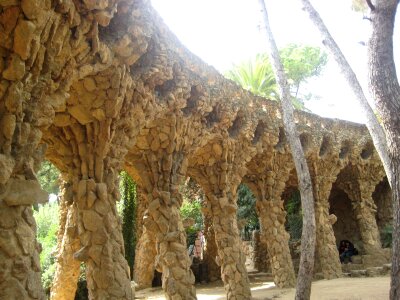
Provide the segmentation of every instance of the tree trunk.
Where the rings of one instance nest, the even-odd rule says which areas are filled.
[[[278,83],[281,100],[284,128],[286,132],[291,149],[299,182],[299,188],[301,196],[303,215],[303,230],[301,242],[301,252],[300,265],[296,289],[296,294],[295,299],[310,299],[313,274],[315,242],[315,220],[313,194],[312,187],[312,183],[308,167],[298,134],[294,120],[294,115],[289,86],[284,71],[270,26],[267,11],[265,5],[264,0],[259,0],[261,10],[263,17],[263,25],[265,26],[266,38],[269,50],[269,54],[274,72]]]
[[[400,173],[400,144],[399,135],[400,129],[399,125],[400,111],[400,88],[396,73],[393,51],[393,36],[395,16],[398,4],[398,0],[375,0],[374,5],[370,5],[371,10],[372,32],[368,50],[369,62],[369,85],[375,101],[377,110],[381,118],[387,139],[390,163],[390,167],[393,173],[391,180],[393,203],[393,242],[392,263],[391,280],[390,299],[400,299],[400,213],[399,209]]]
[[[311,4],[309,0],[301,0],[303,4],[303,10],[308,14],[310,19],[320,32],[323,39],[322,43],[330,52],[336,61],[352,90],[366,119],[366,125],[369,131],[376,149],[381,159],[390,184],[391,183],[392,171],[391,173],[390,162],[388,151],[388,147],[385,133],[378,121],[372,109],[369,104],[356,75],[347,61],[345,57],[329,32],[318,13]]]

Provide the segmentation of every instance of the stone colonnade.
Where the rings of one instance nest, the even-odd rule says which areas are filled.
[[[90,299],[132,299],[128,266],[125,260],[120,221],[116,209],[116,202],[119,198],[118,175],[124,165],[124,158],[138,169],[145,193],[143,215],[144,235],[149,234],[155,241],[155,267],[163,272],[163,287],[169,299],[195,299],[193,277],[186,249],[186,239],[179,213],[181,202],[179,187],[191,167],[197,170],[192,173],[206,191],[218,253],[216,257],[229,299],[250,299],[249,283],[241,250],[236,219],[236,188],[249,170],[248,165],[257,152],[273,144],[279,124],[277,105],[254,97],[207,67],[179,44],[145,1],[75,1],[23,0],[19,1],[1,1],[0,7],[0,299],[45,299],[40,282],[39,244],[36,239],[36,227],[31,206],[46,201],[47,196],[37,182],[36,173],[45,154],[60,170],[65,181],[61,203],[61,227],[58,237],[57,277],[52,290],[52,299],[73,298],[79,262],[85,262]],[[293,273],[286,247],[287,237],[283,225],[285,216],[281,198],[270,189],[281,190],[285,180],[268,174],[260,184],[263,193],[259,200],[259,213],[268,216],[263,223],[278,284],[292,285]],[[379,251],[378,238],[379,234],[373,221],[374,209],[368,184],[377,183],[363,172],[356,183],[345,183],[345,188],[353,202],[367,252]],[[346,126],[349,135],[368,137],[366,128]],[[327,123],[335,122],[304,114],[306,121]],[[325,206],[320,209],[321,224],[327,224],[327,210]],[[316,195],[325,201],[328,188],[316,182],[322,193]],[[317,135],[325,128],[315,126],[305,129]],[[355,143],[354,151],[360,152],[362,146]],[[335,134],[344,139],[340,130],[336,128]],[[327,233],[325,238],[332,245],[332,239]],[[265,126],[254,126],[262,119]],[[268,231],[272,223],[277,231]],[[287,270],[286,279],[280,272]]]

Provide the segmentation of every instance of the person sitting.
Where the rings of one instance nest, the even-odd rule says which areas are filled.
[[[354,246],[350,241],[346,240],[342,240],[340,243],[339,247],[339,251],[340,259],[341,263],[344,263],[347,257],[350,264],[352,262],[351,256],[355,255],[355,250]]]

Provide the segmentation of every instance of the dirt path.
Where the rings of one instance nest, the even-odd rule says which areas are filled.
[[[389,291],[390,277],[386,276],[384,277],[362,278],[343,278],[331,280],[322,280],[313,282],[311,300],[384,300],[389,298]],[[257,282],[252,284],[252,291],[253,299],[262,300],[276,299],[289,300],[294,300],[294,289],[277,289],[272,282]],[[196,286],[198,300],[221,300],[226,298],[221,282],[211,284]],[[136,299],[144,299],[161,300],[165,299],[162,292],[161,288],[154,288],[136,292]]]

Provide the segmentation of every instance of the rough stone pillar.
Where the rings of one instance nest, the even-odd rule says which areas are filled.
[[[137,107],[121,111],[122,107],[128,108],[132,106],[135,84],[132,80],[126,66],[114,66],[76,82],[72,86],[67,104],[70,115],[57,114],[56,119],[62,119],[62,123],[56,122],[46,133],[46,139],[49,144],[48,154],[59,162],[63,173],[67,173],[72,183],[73,201],[73,206],[77,214],[77,232],[80,243],[80,249],[74,253],[74,258],[86,264],[86,274],[90,299],[132,299],[129,268],[124,256],[124,244],[121,229],[121,222],[116,209],[116,201],[120,200],[118,181],[124,158],[139,129],[138,127],[146,114]]]
[[[61,15],[53,11],[50,2],[28,1],[2,1],[0,5],[0,161],[0,299],[44,299],[44,294],[42,289],[39,258],[40,246],[36,239],[36,227],[31,205],[47,202],[47,193],[41,190],[35,174],[39,167],[45,150],[40,144],[42,136],[41,130],[53,122],[55,111],[65,106],[65,92],[68,88],[66,77],[71,75],[71,66],[65,66],[66,61],[70,60],[71,48],[69,41],[69,23],[63,21]],[[50,33],[50,27],[55,29]]]
[[[315,201],[316,232],[316,252],[321,269],[325,279],[332,279],[341,277],[342,272],[336,240],[332,226],[336,220],[335,216],[329,216],[329,197],[332,186],[332,181],[328,178],[314,178],[314,180],[319,181],[318,187],[315,183],[313,188]]]
[[[316,232],[316,254],[318,258],[318,262],[325,279],[332,279],[341,277],[342,271],[340,260],[335,237],[332,225],[335,223],[336,219],[335,215],[330,216],[329,211],[329,198],[333,184],[336,180],[341,169],[341,165],[337,163],[337,158],[334,156],[326,156],[322,159],[316,158],[310,167],[313,184],[313,192],[315,204]]]
[[[231,142],[227,139],[223,141],[217,141],[209,145],[204,149],[205,157],[201,159],[201,164],[197,165],[195,169],[191,170],[191,175],[202,188],[207,198],[207,211],[212,213],[213,226],[218,253],[217,263],[221,268],[221,277],[224,283],[227,299],[251,299],[251,294],[248,276],[245,264],[245,259],[240,238],[237,221],[237,188],[241,181],[246,169],[245,168],[246,158],[252,155],[251,150],[248,150],[243,144]],[[210,155],[212,159],[209,162]]]
[[[213,222],[216,244],[218,248],[218,263],[221,268],[221,277],[224,283],[225,289],[227,293],[227,299],[250,299],[251,295],[248,276],[245,265],[245,257],[242,250],[237,221],[237,215],[236,192],[229,195],[218,196],[212,195],[206,195],[210,199],[209,204],[213,214]]]
[[[377,208],[374,201],[373,202],[372,194],[375,189],[376,185],[376,181],[367,181],[365,177],[359,180],[360,194],[360,198],[356,201],[352,201],[353,207],[358,225],[359,225],[361,237],[364,244],[364,248],[367,254],[371,254],[376,255],[381,249],[380,235],[378,226],[376,220],[376,216]]]
[[[186,176],[188,162],[187,153],[191,148],[191,139],[197,137],[197,129],[194,122],[187,122],[174,114],[169,114],[165,118],[156,121],[147,128],[141,131],[137,144],[130,152],[127,159],[132,165],[141,179],[148,201],[148,208],[145,213],[143,222],[146,232],[156,239],[156,247],[157,253],[155,266],[157,270],[162,273],[162,283],[167,299],[195,299],[194,276],[190,268],[191,264],[186,245],[186,234],[180,216],[180,207],[182,203],[182,197],[178,190]]]
[[[384,173],[380,165],[357,165],[354,176],[352,181],[348,181],[340,182],[340,186],[348,195],[352,202],[353,209],[360,231],[361,236],[366,254],[378,256],[382,250],[379,229],[377,224],[375,214],[376,216],[377,209],[372,196],[376,186],[384,177]]]
[[[136,220],[138,229],[136,233],[137,237],[137,242],[135,254],[134,275],[134,280],[137,285],[135,290],[138,290],[151,287],[154,276],[155,268],[155,261],[157,253],[156,248],[156,239],[154,235],[146,229],[143,225],[143,220],[145,213],[148,208],[148,201],[145,193],[143,189],[138,186],[137,193],[137,211]]]
[[[293,265],[288,242],[290,237],[285,228],[286,211],[284,209],[284,201],[280,200],[273,201],[257,201],[257,210],[260,217],[260,221],[262,236],[267,246],[268,254],[270,259],[271,269],[274,276],[274,281],[277,286],[281,288],[286,287],[291,287],[295,285],[295,277]]]
[[[208,207],[203,207],[202,212],[203,212],[204,232],[205,240],[204,259],[203,259],[207,266],[208,272],[208,280],[211,282],[215,281],[221,278],[221,270],[217,263],[216,264],[216,259],[218,255],[218,251],[217,246],[215,241],[215,237],[214,228],[212,222],[212,213],[206,208]]]
[[[77,211],[78,233],[81,245],[81,249],[73,255],[78,260],[85,262],[88,287],[91,299],[104,299],[108,298],[127,299],[131,299],[131,290],[129,277],[129,268],[124,257],[124,246],[121,228],[121,222],[116,209],[116,202],[118,199],[118,173],[111,169],[104,169],[104,177],[106,178],[107,184],[103,182],[97,182],[93,179],[84,179],[74,182],[73,189],[76,194],[76,199],[74,205]]]
[[[290,237],[285,228],[286,212],[284,208],[284,202],[280,199],[285,187],[285,183],[289,178],[291,169],[293,168],[293,164],[289,155],[276,152],[271,149],[268,153],[264,153],[254,160],[254,165],[250,166],[252,170],[252,175],[245,178],[245,182],[250,187],[257,199],[256,207],[260,222],[260,239],[266,243],[267,249],[275,284],[279,287],[294,287],[296,280],[289,245],[289,241]]]
[[[161,150],[158,157],[152,153],[148,153],[147,164],[136,164],[136,167],[140,168],[139,174],[145,184],[144,188],[147,193],[148,207],[145,213],[143,221],[144,229],[142,236],[143,239],[149,238],[147,245],[152,249],[154,238],[156,241],[156,257],[155,266],[158,271],[162,273],[162,286],[166,294],[167,299],[195,299],[194,276],[190,268],[191,262],[187,252],[186,239],[186,234],[180,216],[179,210],[182,200],[179,190],[179,186],[183,182],[185,170],[187,163],[181,152],[169,154]],[[149,259],[152,258],[150,254]]]
[[[77,220],[77,216],[76,209],[73,204],[72,184],[64,182],[62,186],[60,204],[60,225],[64,223],[64,226],[60,226],[58,237],[58,250],[56,270],[52,287],[51,288],[50,299],[55,300],[74,300],[77,287],[77,283],[80,273],[80,262],[74,258],[74,253],[80,249],[80,242],[78,237]]]
[[[41,284],[39,254],[41,250],[41,246],[36,240],[36,226],[32,210],[32,204],[28,205],[8,205],[6,201],[0,201],[0,299],[45,299]],[[28,180],[20,180],[19,192],[15,191],[12,195],[15,201],[21,201],[23,197],[27,199],[33,196],[29,192],[25,193],[23,186],[32,182]]]
[[[267,249],[267,244],[265,240],[261,240],[260,231],[256,230],[254,230],[252,236],[252,240],[254,244],[254,267],[260,272],[271,272],[271,268],[270,261]]]

